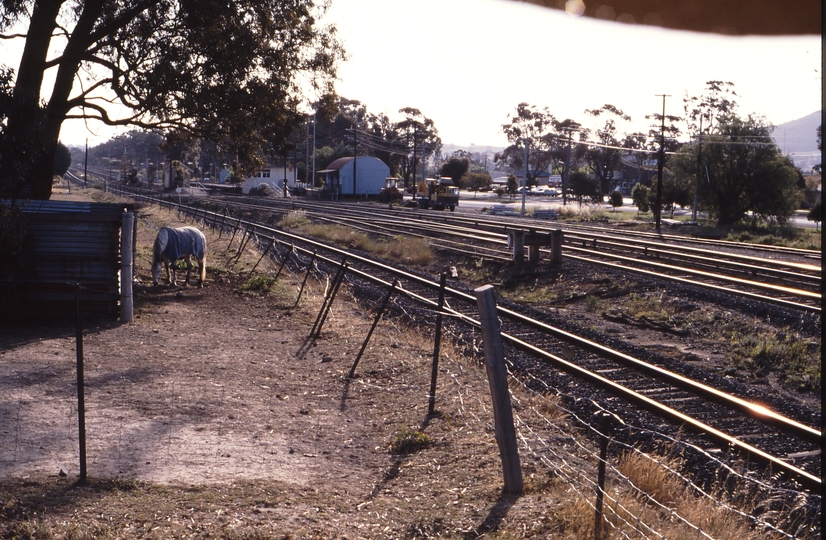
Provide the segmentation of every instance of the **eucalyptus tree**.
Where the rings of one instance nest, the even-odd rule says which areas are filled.
[[[525,186],[533,186],[537,184],[537,178],[540,173],[553,170],[554,166],[565,160],[567,145],[567,140],[564,131],[572,121],[558,121],[547,107],[541,108],[523,102],[518,105],[509,122],[501,126],[510,144],[503,152],[495,154],[495,162],[505,162],[510,170],[525,171]]]
[[[622,141],[618,132],[617,121],[621,120],[627,122],[631,122],[631,117],[613,105],[607,104],[598,109],[586,109],[584,114],[597,118],[605,118],[604,125],[595,131],[592,136],[597,144],[589,145],[585,154],[585,159],[590,170],[597,178],[601,195],[606,195],[611,191],[614,172],[621,166],[622,152],[620,148]]]
[[[730,226],[750,216],[754,219],[769,219],[784,222],[794,214],[798,200],[797,178],[798,172],[791,160],[783,154],[771,138],[772,126],[759,116],[741,117],[730,115],[717,125],[713,133],[704,137],[702,146],[703,160],[700,172],[699,197],[702,205],[720,226]],[[676,177],[693,180],[698,173],[697,144],[683,146],[669,161],[669,168]]]
[[[266,142],[283,136],[301,122],[302,93],[309,89],[321,94],[332,91],[337,65],[344,55],[333,28],[318,25],[327,5],[313,0],[55,0],[2,0],[0,7],[0,38],[25,40],[9,105],[4,114],[1,166],[18,176],[3,179],[2,196],[28,195],[42,200],[50,197],[51,165],[63,121],[77,117],[110,125],[169,130],[213,141],[237,155],[244,168],[253,168]],[[27,25],[25,32],[14,33],[18,27]],[[45,78],[48,69],[55,78]]]
[[[406,187],[411,182],[411,178],[415,184],[417,173],[417,169],[420,162],[422,173],[428,159],[441,151],[442,143],[433,120],[424,116],[420,110],[410,107],[405,107],[398,111],[405,117],[393,125],[397,139],[405,141],[406,153],[401,156],[399,167]]]

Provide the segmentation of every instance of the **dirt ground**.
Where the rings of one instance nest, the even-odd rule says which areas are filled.
[[[293,308],[302,276],[283,275],[269,293],[243,289],[258,254],[251,251],[234,261],[237,244],[209,232],[208,279],[204,288],[152,284],[148,269],[150,247],[158,226],[182,224],[158,209],[142,208],[139,213],[134,321],[128,324],[104,323],[85,328],[82,345],[85,368],[87,486],[73,486],[79,472],[75,378],[76,348],[74,327],[4,328],[0,333],[0,408],[0,502],[7,525],[0,527],[0,537],[12,537],[33,528],[60,532],[67,522],[84,537],[107,531],[115,537],[204,535],[253,537],[390,538],[436,534],[451,537],[547,523],[544,506],[537,507],[532,497],[505,501],[485,371],[444,347],[440,362],[435,416],[427,417],[433,341],[384,320],[374,334],[353,380],[346,377],[372,322],[372,314],[362,312],[345,294],[339,296],[318,340],[308,339],[326,282],[310,280],[297,308]],[[422,451],[400,455],[390,451],[402,428],[425,431],[432,443]],[[506,515],[514,504],[525,505],[509,526]],[[256,271],[272,275],[276,267],[262,263]],[[527,461],[523,466],[529,487],[534,469]]]
[[[203,288],[152,284],[148,269],[152,242],[159,226],[184,224],[173,214],[150,207],[139,207],[134,322],[88,324],[83,336],[85,371],[87,484],[78,485],[79,463],[75,369],[76,356],[75,329],[71,326],[0,328],[0,538],[435,538],[593,538],[593,509],[542,464],[543,456],[521,453],[525,491],[520,497],[505,495],[485,369],[443,344],[438,376],[436,415],[427,416],[433,342],[430,329],[421,332],[384,319],[373,335],[353,379],[346,378],[374,319],[345,291],[339,295],[318,339],[308,337],[318,314],[327,280],[312,278],[295,307],[302,276],[283,273],[270,289],[255,288],[249,273],[261,255],[250,249],[236,257],[239,241],[205,230],[208,242],[207,281]],[[581,324],[720,369],[718,344],[621,324],[575,303],[553,308]],[[516,416],[534,414],[560,422],[553,400],[512,387]],[[596,472],[596,463],[578,455],[566,436],[535,434],[576,469]],[[420,430],[430,439],[427,447],[401,455],[391,450],[404,430]],[[592,276],[562,276],[584,292],[606,287],[599,272]],[[278,268],[265,260],[257,266],[256,275],[273,277]]]

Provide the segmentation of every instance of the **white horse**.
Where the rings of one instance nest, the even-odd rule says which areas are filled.
[[[178,260],[185,259],[187,266],[185,285],[188,284],[191,270],[193,257],[197,259],[200,271],[200,278],[197,285],[202,288],[206,275],[206,239],[203,233],[196,228],[187,226],[180,228],[164,227],[160,229],[154,243],[153,249],[152,272],[154,285],[158,284],[162,262],[165,266],[167,271],[167,279],[173,285],[177,285],[177,278],[176,265]],[[170,275],[170,263],[172,267],[172,274]]]

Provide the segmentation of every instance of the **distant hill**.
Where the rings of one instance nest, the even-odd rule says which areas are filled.
[[[794,161],[796,166],[805,172],[811,170],[814,165],[821,163],[821,152],[817,150],[816,135],[816,128],[822,124],[822,111],[818,111],[799,119],[777,125],[773,133],[774,141],[784,153],[790,155]]]

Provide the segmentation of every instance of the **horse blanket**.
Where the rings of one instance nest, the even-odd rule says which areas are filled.
[[[170,227],[164,227],[167,232],[167,244],[165,248],[162,252],[156,254],[155,260],[160,262],[162,254],[171,262],[181,259],[186,255],[193,255],[199,260],[203,260],[205,255],[206,243],[203,234],[197,228],[191,227],[174,228]],[[160,247],[156,242],[155,249],[160,251]]]

